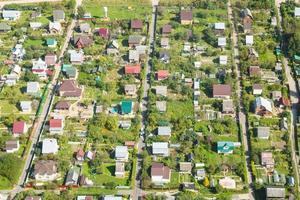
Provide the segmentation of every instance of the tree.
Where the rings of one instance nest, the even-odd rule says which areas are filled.
[[[106,188],[109,189],[113,189],[117,186],[115,182],[109,182],[105,184]]]
[[[206,187],[209,187],[210,184],[208,178],[206,176],[203,181],[203,185]]]
[[[25,76],[24,74],[24,79],[26,82],[33,81],[38,81],[39,79],[37,75],[32,73],[31,71],[26,71]]]
[[[77,11],[78,15],[79,18],[83,18],[83,17],[86,12],[84,7],[83,6],[79,6]]]
[[[118,119],[116,117],[112,116],[108,116],[106,121],[105,126],[108,130],[115,131],[118,129]]]
[[[13,184],[17,182],[19,177],[19,173],[21,169],[20,167],[20,163],[23,161],[14,154],[4,154],[0,156],[0,176],[4,177],[7,179]]]

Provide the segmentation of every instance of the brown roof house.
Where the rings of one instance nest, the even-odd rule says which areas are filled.
[[[169,24],[165,24],[162,28],[162,35],[165,36],[169,35],[170,34],[172,30],[172,26]]]
[[[143,23],[142,20],[136,19],[132,20],[131,21],[131,25],[130,26],[133,31],[138,32],[142,31],[143,27]]]
[[[275,163],[272,152],[262,152],[261,155],[261,165],[266,167],[267,168],[273,168],[275,164]]]
[[[192,24],[193,20],[193,14],[191,10],[182,10],[180,13],[180,23],[184,25],[187,25]]]
[[[261,75],[261,70],[259,66],[250,66],[249,69],[249,73],[250,77],[256,77],[254,76],[260,77]]]
[[[181,162],[180,161],[179,166],[180,173],[191,173],[192,169],[192,163],[190,162]]]
[[[222,103],[222,113],[225,114],[232,114],[234,113],[234,109],[233,100],[229,99],[224,99]]]
[[[128,39],[128,46],[130,47],[134,47],[142,44],[143,40],[144,40],[143,37],[144,36],[138,35],[130,35]]]
[[[222,98],[229,99],[231,95],[231,86],[227,84],[214,84],[213,87],[213,98]]]
[[[151,181],[156,185],[162,185],[170,182],[171,172],[170,168],[166,166],[165,167],[163,163],[153,163],[151,167]]]
[[[5,147],[6,153],[13,153],[19,150],[20,144],[19,146],[19,141],[17,140],[9,140],[5,142]]]
[[[253,88],[252,86],[253,91],[253,95],[261,95],[263,90],[262,85],[260,84],[253,84]]]
[[[57,164],[55,161],[51,160],[40,160],[36,162],[34,166],[34,170],[33,175],[36,180],[39,181],[43,182],[52,181],[56,179],[57,179],[58,175],[57,168]]]
[[[47,54],[45,57],[45,63],[49,66],[54,66],[55,65],[57,60],[57,56],[54,54]]]
[[[136,85],[132,84],[126,84],[124,87],[125,94],[131,96],[135,96],[137,91]]]
[[[59,96],[73,98],[79,99],[80,98],[82,93],[82,89],[77,86],[75,82],[75,80],[64,80],[61,84],[59,88]]]
[[[247,33],[251,32],[252,28],[253,18],[251,11],[247,8],[246,8],[241,11],[241,15],[243,27],[245,33]]]
[[[87,35],[78,35],[73,37],[73,42],[74,46],[76,46],[78,48],[83,48],[87,47],[91,45],[93,41],[91,37]]]
[[[118,178],[124,178],[125,176],[125,163],[123,162],[116,161],[115,168],[115,176]]]
[[[272,115],[273,111],[273,102],[271,100],[261,97],[256,97],[254,104],[254,110],[255,114],[263,116],[268,115]]]

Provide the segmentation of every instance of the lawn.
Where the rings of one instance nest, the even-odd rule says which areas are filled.
[[[43,45],[45,41],[41,39],[34,40],[28,39],[26,39],[24,43],[24,47],[26,48],[30,46],[43,46]]]
[[[129,180],[128,173],[125,178],[117,178],[114,176],[115,168],[115,163],[104,163],[102,166],[103,173],[101,174],[96,174],[94,175],[90,173],[90,169],[87,163],[84,163],[82,169],[82,173],[93,181],[95,186],[96,185],[99,186],[109,182],[114,182],[116,185],[125,186],[129,185]]]
[[[10,182],[7,178],[3,177],[0,176],[0,190],[7,190],[12,188],[12,186]]]
[[[100,195],[107,194],[113,195],[111,194],[116,194],[117,192],[116,190],[104,189],[105,188],[91,187],[81,187],[77,188],[71,189],[73,190],[71,191],[77,195],[98,195],[96,196]]]

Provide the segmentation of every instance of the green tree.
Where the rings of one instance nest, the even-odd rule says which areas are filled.
[[[206,176],[203,181],[203,185],[206,187],[209,187],[210,184],[208,178]]]

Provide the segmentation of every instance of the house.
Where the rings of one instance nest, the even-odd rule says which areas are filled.
[[[268,82],[269,83],[274,83],[278,82],[276,83],[280,82],[278,77],[276,73],[274,71],[270,70],[264,70],[262,74],[262,80],[264,80]]]
[[[196,169],[195,175],[195,179],[199,180],[203,180],[206,176],[206,173],[204,168],[199,168],[201,169]]]
[[[255,114],[260,115],[271,115],[273,111],[273,104],[271,100],[261,97],[256,97],[254,104],[254,106]]]
[[[179,169],[180,173],[191,173],[192,169],[192,163],[190,162],[179,162]]]
[[[151,167],[151,182],[155,184],[156,185],[162,185],[170,182],[171,175],[171,171],[169,167],[163,165],[165,164],[162,163],[153,163]]]
[[[138,32],[142,31],[143,27],[143,22],[142,21],[138,19],[133,19],[135,20],[131,20],[131,22],[130,26],[133,31]]]
[[[8,20],[15,21],[19,19],[21,15],[21,12],[16,10],[3,10],[2,12],[2,16],[4,20]]]
[[[130,114],[129,115],[133,113],[133,102],[131,101],[122,101],[121,104],[121,113],[122,115],[126,115]]]
[[[57,56],[54,54],[47,54],[45,57],[45,61],[46,65],[50,66],[54,66],[55,65],[57,60]]]
[[[253,95],[261,95],[263,90],[263,88],[261,84],[253,84],[253,88],[252,86],[253,91]]]
[[[80,162],[84,161],[84,158],[85,154],[83,150],[84,149],[80,149],[76,152],[76,156],[75,156],[77,161],[81,161]]]
[[[219,58],[219,64],[222,65],[227,65],[228,57],[225,55],[221,55]]]
[[[71,107],[71,103],[68,101],[58,101],[55,106],[55,111],[69,111],[70,107]]]
[[[60,23],[58,22],[49,22],[49,26],[48,29],[51,35],[52,34],[61,34],[62,32],[62,27]]]
[[[42,154],[56,154],[58,151],[59,147],[56,139],[52,138],[47,138],[43,140],[42,143]]]
[[[246,35],[246,39],[245,37],[246,41],[246,45],[248,46],[252,46],[254,42],[253,35]]]
[[[144,59],[145,56],[147,52],[148,48],[148,46],[146,45],[139,45],[135,47],[135,49],[138,53],[141,58]]]
[[[93,160],[95,155],[94,152],[93,152],[89,150],[89,152],[88,150],[85,154],[85,158],[89,160]]]
[[[106,195],[102,197],[101,200],[121,200],[124,199],[120,196],[108,195]]]
[[[42,197],[38,196],[28,196],[23,200],[42,200]]]
[[[218,47],[224,48],[226,45],[226,38],[224,37],[219,37],[218,40]]]
[[[286,107],[290,107],[291,105],[291,103],[288,97],[284,97],[280,98],[280,104]]]
[[[82,89],[77,86],[75,80],[63,80],[59,88],[59,96],[66,97],[74,98],[79,99],[77,98],[81,97],[82,91]]]
[[[232,154],[234,149],[234,147],[235,147],[233,142],[225,141],[221,141],[217,142],[217,152],[220,154]]]
[[[270,127],[257,127],[256,129],[257,137],[260,139],[268,139],[270,134]]]
[[[129,155],[128,148],[127,146],[116,146],[115,151],[115,159],[119,161],[122,161],[127,162],[128,160]]]
[[[235,180],[229,177],[225,177],[219,180],[219,184],[222,188],[229,189],[236,189],[236,184]]]
[[[246,8],[242,10],[241,13],[243,28],[245,33],[247,33],[251,32],[252,28],[253,18],[251,11],[247,8]]]
[[[18,140],[9,140],[5,142],[5,149],[6,153],[13,153],[19,150],[20,145]]]
[[[160,44],[162,48],[169,49],[170,45],[169,47],[169,38],[163,37],[162,39],[161,37],[161,41]]]
[[[249,73],[250,77],[260,77],[261,75],[261,70],[259,66],[250,66],[249,69]]]
[[[139,56],[139,52],[136,50],[129,50],[129,62],[134,63],[139,62],[140,58]]]
[[[152,151],[153,155],[159,155],[164,157],[169,156],[169,152],[168,143],[166,142],[153,142],[152,145]]]
[[[300,7],[295,7],[294,12],[295,17],[298,18],[300,17]]]
[[[92,38],[90,36],[86,35],[76,35],[78,36],[74,36],[73,39],[73,43],[75,47],[80,48],[84,48],[90,46],[93,42]]]
[[[75,65],[79,65],[83,63],[84,59],[84,55],[83,51],[78,51],[73,50],[69,51],[70,55],[70,59],[71,63]]]
[[[234,112],[233,100],[229,99],[223,99],[222,104],[222,113],[227,114],[233,114]]]
[[[54,10],[53,13],[53,22],[64,22],[65,18],[65,12],[62,10]]]
[[[191,10],[182,10],[180,13],[180,23],[183,25],[189,25],[193,23],[193,14]]]
[[[172,26],[169,24],[165,24],[162,28],[162,35],[165,36],[169,35],[170,34],[172,30]]]
[[[275,163],[272,152],[261,152],[261,165],[267,168],[273,168],[275,164]]]
[[[13,124],[12,132],[14,137],[17,137],[21,135],[26,133],[28,130],[28,128],[26,122],[22,121],[15,121]]]
[[[37,10],[36,10],[32,12],[30,16],[31,19],[35,19],[42,16],[41,11]]]
[[[45,61],[44,61],[40,58],[37,60],[32,60],[32,73],[38,75],[38,77],[43,78],[43,79],[47,77],[48,70],[47,66],[48,67]]]
[[[49,124],[49,130],[50,134],[59,134],[63,133],[64,125],[64,120],[62,119],[50,119]]]
[[[166,112],[167,108],[166,107],[166,101],[156,101],[156,107],[159,112]]]
[[[14,59],[20,60],[23,59],[24,55],[25,57],[26,52],[25,47],[24,49],[22,44],[16,44],[14,48],[12,50],[13,55]]]
[[[78,185],[78,183],[80,172],[80,168],[76,166],[74,167],[73,167],[68,171],[67,176],[65,181],[65,185],[68,186],[73,186]]]
[[[10,26],[6,23],[1,22],[0,25],[0,32],[6,32],[11,31],[11,26]]]
[[[129,148],[132,148],[132,150],[135,146],[135,141],[125,141],[124,144],[126,146]]]
[[[121,127],[123,129],[129,129],[131,126],[131,121],[129,120],[119,120],[119,127]]]
[[[140,64],[136,64],[132,65],[133,64],[129,64],[125,65],[125,74],[127,75],[129,74],[134,75],[136,76],[140,74],[141,70],[141,66]]]
[[[157,130],[157,134],[160,136],[171,136],[171,127],[169,126],[159,126]]]
[[[109,33],[109,29],[107,28],[99,28],[98,33],[99,36],[105,39],[108,39],[110,35]]]
[[[126,163],[122,162],[117,161],[115,165],[115,176],[118,178],[124,178],[125,176],[125,164]]]
[[[278,90],[273,91],[271,92],[272,100],[275,101],[279,101],[282,97],[282,92]]]
[[[164,80],[168,78],[169,74],[168,70],[159,70],[156,72],[156,76],[157,80]]]
[[[287,119],[288,118],[284,117],[280,120],[280,130],[283,131],[288,131],[288,124]]]
[[[77,75],[77,69],[70,64],[63,64],[62,69],[62,71],[67,78],[72,79],[76,79]]]
[[[25,113],[31,113],[32,111],[32,101],[20,101],[20,107],[22,112]]]
[[[139,35],[129,35],[128,42],[129,47],[134,47],[142,44],[143,40],[143,37]]]
[[[159,96],[167,97],[167,86],[155,86],[156,95]]]
[[[57,45],[57,41],[53,38],[47,38],[46,41],[47,46],[50,48],[55,48]]]
[[[58,174],[57,165],[56,161],[50,160],[39,160],[34,164],[33,177],[34,177],[36,181],[46,182],[47,181],[53,181],[57,179],[58,178]]]
[[[94,199],[93,196],[77,196],[77,199],[75,200],[93,200]],[[81,185],[83,185],[82,183]]]
[[[79,29],[81,33],[84,33],[89,34],[91,32],[91,28],[89,23],[83,23],[79,25]]]
[[[169,51],[168,51],[165,49],[164,49],[160,51],[159,54],[159,59],[166,64],[169,63],[170,59],[170,55]]]
[[[111,40],[113,41],[109,44],[107,49],[106,50],[107,54],[110,55],[115,55],[119,53],[119,45],[117,40]]]
[[[283,187],[270,186],[266,187],[266,198],[267,200],[276,199],[285,199],[286,195],[285,192],[285,188]]]
[[[214,84],[213,87],[213,98],[222,98],[229,99],[231,95],[231,86],[227,84]]]
[[[124,87],[125,94],[131,96],[135,96],[137,91],[136,85],[134,84],[126,84]]]
[[[38,22],[30,22],[30,28],[34,30],[36,30],[42,27],[42,23]]]
[[[223,34],[225,30],[225,23],[221,22],[218,22],[214,24],[215,33],[218,34]]]

